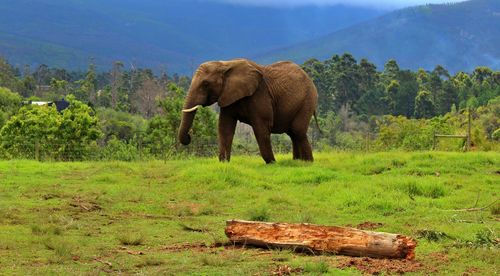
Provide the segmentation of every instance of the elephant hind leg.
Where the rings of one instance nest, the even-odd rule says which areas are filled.
[[[299,155],[300,153],[299,159],[306,161],[313,161],[312,148],[306,134],[296,135],[296,140],[298,145],[299,151]]]
[[[309,124],[310,119],[312,116],[312,112],[311,114],[305,113],[309,116],[301,116],[296,118],[293,122],[291,132],[293,133],[293,137],[294,144],[297,144],[298,152],[299,159],[307,161],[313,161],[312,148],[307,136],[307,132]],[[307,110],[303,111],[306,112]]]

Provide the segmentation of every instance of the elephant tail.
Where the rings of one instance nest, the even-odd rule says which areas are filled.
[[[315,110],[313,114],[317,128],[321,135],[323,135],[323,132],[320,127],[318,122],[317,115],[317,114]]]

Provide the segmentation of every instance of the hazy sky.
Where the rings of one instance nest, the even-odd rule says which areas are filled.
[[[267,6],[288,6],[313,5],[330,5],[341,4],[361,6],[379,7],[386,8],[398,8],[431,3],[435,4],[444,3],[457,2],[461,2],[465,0],[211,0],[213,1],[226,2],[238,4],[252,5]]]

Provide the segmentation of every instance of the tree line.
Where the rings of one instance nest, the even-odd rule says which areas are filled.
[[[165,72],[156,73],[149,69],[131,67],[126,69],[124,63],[116,61],[109,71],[100,71],[91,63],[86,71],[72,71],[40,65],[33,71],[28,67],[16,68],[0,57],[0,157],[11,158],[41,156],[51,159],[73,160],[78,159],[112,159],[131,160],[147,157],[155,158],[176,156],[183,154],[212,155],[216,149],[216,109],[207,107],[197,114],[194,129],[194,144],[187,148],[177,146],[176,136],[183,101],[190,84],[189,76],[169,75]],[[465,112],[470,109],[475,111],[476,143],[483,149],[494,149],[498,146],[500,107],[500,72],[486,67],[478,67],[472,73],[460,72],[452,75],[443,66],[437,65],[433,71],[420,70],[414,71],[401,69],[395,60],[389,60],[380,72],[373,63],[365,59],[358,61],[349,53],[322,61],[311,59],[302,64],[303,69],[309,74],[317,86],[319,97],[318,111],[322,133],[312,126],[310,132],[316,149],[374,150],[401,149],[413,150],[428,149],[432,140],[432,133],[454,133],[463,129]],[[234,143],[235,151],[243,153],[258,152],[249,128],[239,128]],[[28,100],[59,100],[65,97],[70,103],[70,107],[62,112],[56,112],[53,108],[20,104]],[[273,145],[279,150],[290,151],[290,142],[283,136],[273,136]],[[462,141],[453,141],[447,148],[460,150]]]
[[[429,118],[468,107],[475,108],[487,105],[489,101],[500,95],[500,71],[495,71],[487,67],[477,67],[472,73],[458,72],[452,76],[443,66],[437,65],[431,72],[420,68],[418,71],[402,70],[395,60],[389,60],[385,65],[382,71],[378,71],[375,65],[366,59],[361,59],[358,63],[352,55],[345,54],[341,56],[336,55],[329,59],[322,62],[315,59],[310,59],[303,64],[304,70],[309,74],[316,84],[321,101],[319,107],[320,113],[324,114],[330,111],[338,112],[342,108],[349,108],[358,115],[365,117],[376,115],[383,115],[404,116],[408,118]]]

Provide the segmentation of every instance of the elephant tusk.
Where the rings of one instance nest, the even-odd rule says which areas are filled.
[[[199,108],[203,106],[202,105],[198,105],[194,107],[189,109],[183,109],[182,112],[189,113],[195,111]]]

